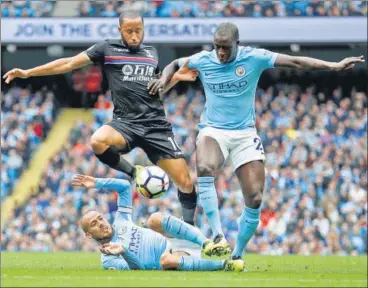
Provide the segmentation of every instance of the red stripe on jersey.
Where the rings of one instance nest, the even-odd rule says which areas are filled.
[[[120,56],[105,56],[105,59],[108,60],[131,60],[140,61],[149,62],[158,63],[158,61],[154,59],[150,58],[138,57]]]

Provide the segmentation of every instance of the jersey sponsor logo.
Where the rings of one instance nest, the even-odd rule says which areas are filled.
[[[206,83],[206,85],[213,93],[217,94],[236,93],[240,93],[247,84],[248,82],[245,80],[238,80],[240,81],[232,82],[233,83],[226,82],[215,84],[210,83]]]
[[[236,75],[240,77],[244,76],[245,72],[245,71],[244,67],[240,66],[238,66],[235,71]]]
[[[154,74],[155,67],[149,65],[137,64],[127,64],[123,66],[122,70],[123,76],[124,74],[123,81],[135,82],[136,81],[149,81],[153,78]]]
[[[132,75],[134,70],[132,66],[133,65],[124,65],[122,69],[122,73],[127,76],[128,76]]]
[[[139,250],[141,239],[141,234],[137,227],[133,226],[131,230],[131,232],[130,241],[128,249],[133,253],[137,255]]]

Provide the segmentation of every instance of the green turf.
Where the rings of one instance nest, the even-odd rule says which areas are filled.
[[[63,287],[90,287],[94,286],[105,287],[135,287],[139,286],[154,287],[214,287],[269,286],[274,287],[297,286],[330,287],[334,286],[347,287],[367,287],[367,257],[339,257],[335,256],[327,257],[309,256],[305,257],[297,256],[266,256],[250,255],[246,257],[248,273],[221,272],[190,272],[168,271],[101,271],[99,254],[89,253],[1,253],[1,281],[2,287],[16,286],[29,287],[54,286]]]

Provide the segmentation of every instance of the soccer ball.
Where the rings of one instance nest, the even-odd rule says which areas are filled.
[[[160,167],[156,166],[147,166],[142,169],[139,173],[136,178],[136,187],[140,194],[147,198],[152,199],[160,197],[168,190],[169,186],[169,178],[167,174]]]

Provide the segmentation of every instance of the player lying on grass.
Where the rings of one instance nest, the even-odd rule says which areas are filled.
[[[118,192],[118,209],[116,213],[113,226],[101,213],[94,211],[89,211],[82,216],[81,223],[82,228],[88,238],[93,239],[102,245],[100,249],[102,253],[101,260],[104,269],[115,270],[165,270],[208,271],[220,270],[231,271],[244,271],[244,260],[209,260],[196,257],[185,251],[173,251],[170,241],[166,236],[189,241],[204,247],[208,245],[213,245],[213,242],[205,237],[198,229],[173,216],[163,214],[158,212],[151,215],[148,220],[148,225],[151,229],[140,227],[134,224],[132,220],[132,187],[128,181],[119,179],[104,179],[83,175],[76,175],[72,181],[72,185],[77,187],[94,188],[99,189],[103,188],[112,189]]]

